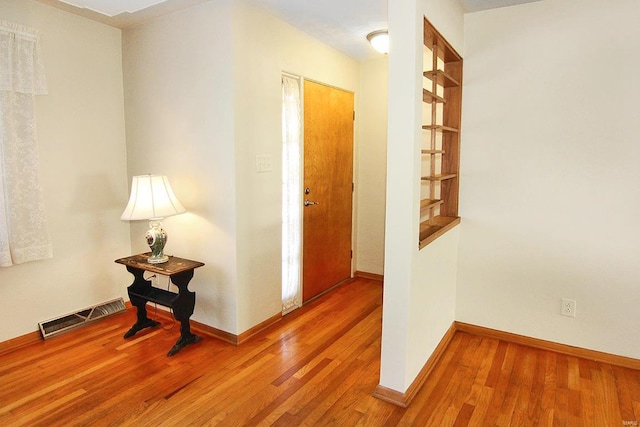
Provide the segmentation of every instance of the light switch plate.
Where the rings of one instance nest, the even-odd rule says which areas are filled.
[[[273,169],[272,161],[272,157],[269,155],[256,155],[256,172],[271,172]]]

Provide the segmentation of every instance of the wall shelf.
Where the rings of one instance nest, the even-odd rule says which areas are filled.
[[[449,217],[437,216],[429,220],[421,222],[420,227],[420,233],[419,248],[421,249],[460,223],[460,217]]]
[[[449,132],[458,133],[459,129],[447,126],[434,124],[429,124],[431,125],[423,125],[422,128],[426,130],[430,130],[442,132]]]
[[[436,84],[446,88],[451,87],[461,87],[460,83],[454,78],[443,71],[438,69],[434,71],[424,71],[423,76],[431,80],[436,82]]]
[[[431,103],[432,102],[442,103],[446,103],[446,100],[443,98],[425,89],[423,89],[423,102]]]
[[[419,249],[423,248],[461,222],[458,213],[460,138],[462,92],[462,58],[425,18],[424,23],[424,52],[422,97],[423,101],[423,131],[421,153],[421,185]]]
[[[455,178],[457,177],[457,174],[450,173],[448,174],[440,174],[423,176],[421,179],[427,181],[443,181]]]
[[[421,209],[420,214],[421,212],[421,216],[428,214],[429,210],[434,207],[440,205],[443,201],[439,199],[422,199],[420,205]]]

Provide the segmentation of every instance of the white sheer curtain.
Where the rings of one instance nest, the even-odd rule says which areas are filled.
[[[300,78],[283,75],[282,82],[283,121],[282,125],[283,141],[283,193],[282,256],[282,285],[283,315],[301,306],[301,232],[302,228],[301,219],[302,200],[301,195],[301,136],[302,124],[300,86]]]
[[[34,106],[34,95],[47,94],[46,81],[39,51],[38,32],[26,27],[0,20],[0,268],[30,261],[52,257],[52,249],[46,226],[44,207],[39,182],[39,169]]]

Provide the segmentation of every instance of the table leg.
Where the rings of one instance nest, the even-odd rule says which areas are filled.
[[[151,282],[144,279],[144,270],[135,268],[130,266],[126,266],[127,270],[134,276],[134,281],[128,288],[129,298],[132,305],[136,307],[137,311],[137,322],[125,333],[124,338],[129,338],[135,335],[139,331],[143,329],[159,325],[161,323],[148,318],[146,308],[146,300],[137,296],[132,294],[132,292],[142,293],[138,290],[152,287]]]
[[[193,313],[195,305],[195,293],[188,290],[188,284],[194,274],[194,270],[188,270],[181,273],[177,274],[171,276],[171,281],[178,287],[179,291],[178,297],[173,304],[173,310],[174,316],[181,324],[180,329],[181,335],[176,343],[168,353],[167,356],[173,356],[186,346],[192,344],[199,342],[202,338],[192,333],[190,329],[190,318]]]

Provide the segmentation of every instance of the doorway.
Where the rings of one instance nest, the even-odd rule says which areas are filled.
[[[283,314],[288,313],[351,277],[352,239],[354,97],[353,93],[315,82],[284,74],[283,79],[283,217],[282,284]]]
[[[354,94],[337,88],[311,81],[305,79],[303,102],[304,107],[303,136],[304,145],[303,200],[303,229],[302,297],[303,304],[351,277],[352,241],[353,166],[354,102]]]

